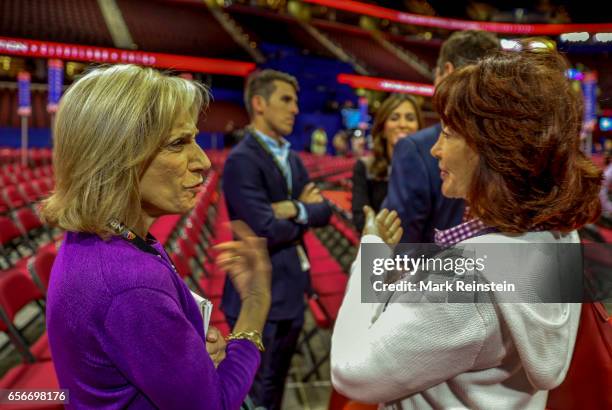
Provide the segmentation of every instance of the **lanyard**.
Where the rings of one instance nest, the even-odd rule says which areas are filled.
[[[163,258],[159,251],[152,246],[145,240],[125,226],[124,224],[116,220],[112,220],[109,224],[112,229],[125,240],[131,243],[139,249],[147,253]],[[155,239],[149,232],[146,239],[155,241]]]
[[[289,177],[284,168],[273,153],[272,153],[270,149],[266,144],[257,134],[255,130],[251,130],[251,134],[254,138],[260,145],[271,157],[274,163],[281,173],[287,187],[288,195],[288,199],[292,199],[292,184],[289,184]],[[289,161],[289,156],[286,160]]]

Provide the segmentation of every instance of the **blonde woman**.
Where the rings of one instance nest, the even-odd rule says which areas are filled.
[[[423,128],[422,114],[416,100],[411,96],[404,94],[392,94],[382,103],[376,114],[372,130],[373,141],[374,145],[373,156],[361,158],[356,161],[353,172],[352,209],[354,225],[361,232],[364,226],[365,219],[363,207],[367,205],[377,212],[381,209],[381,205],[387,194],[388,182],[391,160],[396,143],[401,139]]]
[[[47,304],[47,322],[49,341],[60,385],[70,391],[70,408],[189,409],[236,409],[240,406],[250,387],[259,363],[261,333],[270,303],[270,266],[264,241],[254,236],[244,224],[235,225],[235,233],[243,239],[220,245],[219,263],[227,269],[242,299],[242,308],[231,340],[227,345],[214,328],[205,335],[198,307],[162,247],[148,232],[153,220],[162,215],[188,212],[193,206],[211,163],[195,141],[197,116],[209,99],[206,90],[194,82],[161,74],[152,69],[128,65],[95,69],[73,84],[62,99],[55,123],[54,169],[57,183],[54,193],[44,204],[43,212],[45,219],[67,231],[52,271]]]

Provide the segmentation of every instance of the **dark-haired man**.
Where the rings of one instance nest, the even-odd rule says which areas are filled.
[[[392,169],[389,182],[387,197],[382,206],[391,210],[396,210],[401,220],[404,232],[401,242],[414,243],[433,243],[435,230],[445,230],[461,223],[465,208],[464,200],[445,198],[441,192],[441,179],[437,160],[430,153],[430,149],[435,143],[441,131],[441,124],[436,124],[399,141],[395,147],[392,160]],[[453,33],[442,45],[436,67],[434,84],[437,84],[456,69],[475,63],[490,52],[499,49],[499,41],[495,35],[487,32],[468,30]]]
[[[224,168],[223,188],[230,218],[245,221],[257,235],[267,239],[272,267],[272,304],[262,337],[265,350],[262,354],[262,362],[251,391],[251,395],[256,405],[271,410],[280,409],[285,380],[303,323],[304,306],[304,294],[309,286],[309,264],[301,237],[310,226],[325,226],[331,217],[331,209],[309,178],[307,172],[298,155],[289,149],[291,144],[284,138],[292,132],[298,109],[297,93],[299,89],[296,79],[288,74],[272,70],[264,70],[250,75],[245,90],[245,104],[251,120],[244,139],[231,151]],[[222,307],[231,325],[236,322],[241,303],[240,298],[229,280],[225,284]]]

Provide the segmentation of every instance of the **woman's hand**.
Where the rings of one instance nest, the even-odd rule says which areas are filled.
[[[216,245],[214,249],[220,252],[216,259],[217,264],[226,271],[240,297],[242,302],[251,301],[263,302],[269,305],[270,301],[271,268],[266,239],[257,237],[249,227],[243,221],[233,221],[230,226],[239,240],[231,241]]]
[[[401,238],[403,234],[403,229],[401,226],[401,221],[396,211],[389,212],[388,208],[383,209],[376,215],[371,207],[367,206],[364,206],[365,224],[362,235],[372,234],[378,236],[386,243],[390,246],[395,246]]]
[[[216,368],[219,364],[226,356],[226,343],[219,330],[215,327],[209,326],[206,336],[206,349],[212,360]]]

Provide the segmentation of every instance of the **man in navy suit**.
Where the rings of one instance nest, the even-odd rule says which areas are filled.
[[[395,147],[392,160],[392,167],[387,196],[382,206],[391,210],[396,210],[401,220],[404,232],[401,242],[410,243],[427,243],[434,242],[435,229],[444,230],[461,223],[465,208],[464,200],[445,198],[440,191],[442,183],[437,159],[429,153],[441,132],[441,124],[436,124],[399,141]],[[435,85],[456,69],[475,63],[489,52],[499,49],[499,42],[496,36],[488,32],[468,30],[453,33],[442,45],[435,71]]]
[[[251,391],[251,396],[256,405],[265,407],[269,410],[280,409],[285,381],[303,323],[304,307],[304,294],[309,288],[309,264],[302,238],[307,229],[312,226],[324,226],[330,221],[331,209],[309,178],[306,170],[298,155],[289,149],[290,144],[284,137],[292,133],[295,117],[298,112],[298,84],[295,78],[287,74],[272,70],[264,70],[249,76],[245,91],[245,102],[251,121],[244,138],[230,153],[224,166],[223,187],[230,218],[244,220],[257,235],[267,239],[272,267],[272,304],[263,334],[263,343],[266,350],[262,354],[262,362]],[[231,325],[235,323],[240,309],[241,299],[228,279],[225,284],[222,307]]]

